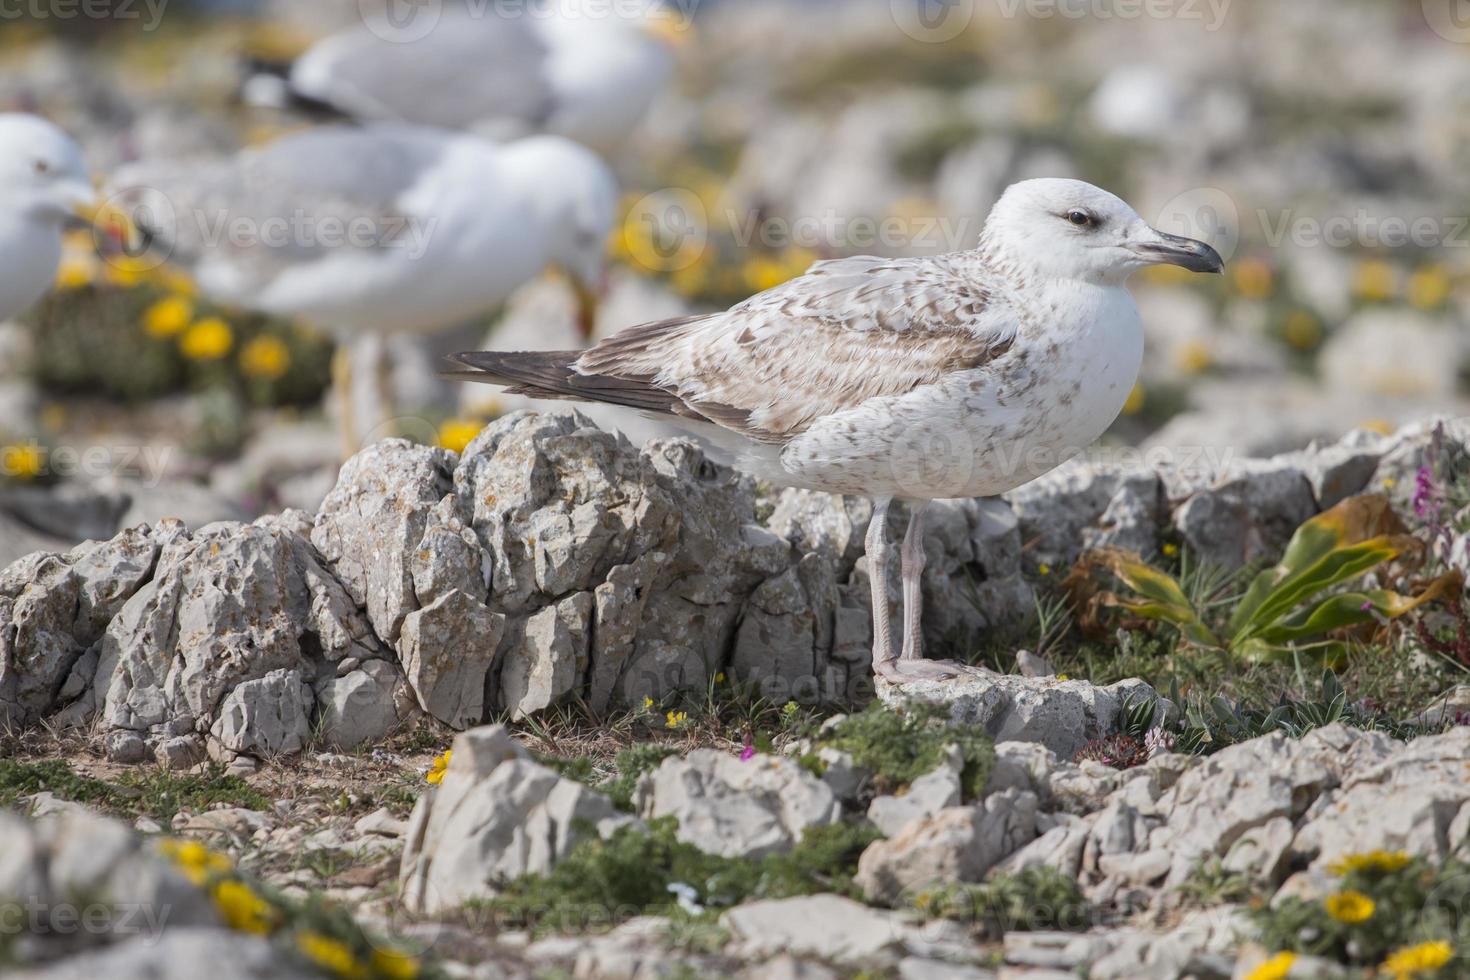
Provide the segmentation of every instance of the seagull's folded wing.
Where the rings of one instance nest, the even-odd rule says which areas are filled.
[[[755,296],[724,314],[656,323],[623,331],[582,354],[568,366],[587,393],[573,396],[618,402],[618,395],[637,391],[642,402],[658,401],[663,412],[711,421],[759,442],[782,443],[801,433],[816,421],[878,397],[900,395],[952,373],[980,367],[1009,349],[1017,324],[1005,304],[994,301],[982,283],[945,257],[895,260],[861,257],[820,263],[802,277]]]

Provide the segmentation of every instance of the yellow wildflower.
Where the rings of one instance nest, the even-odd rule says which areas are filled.
[[[1177,544],[1167,543],[1163,545],[1161,550],[1166,557],[1174,557],[1178,555],[1180,550]]]
[[[1305,311],[1296,311],[1289,316],[1283,325],[1283,335],[1288,344],[1297,350],[1312,350],[1320,343],[1322,336],[1322,327],[1316,317]]]
[[[795,277],[787,265],[779,260],[764,256],[757,256],[748,260],[741,268],[746,287],[756,292],[761,292],[778,286]]]
[[[1050,575],[1052,570],[1048,564],[1043,563],[1038,567],[1038,571],[1041,576],[1045,577]]]
[[[1146,390],[1141,383],[1136,383],[1131,390],[1122,408],[1123,415],[1135,416],[1144,408],[1146,401]]]
[[[476,421],[461,419],[450,419],[440,426],[436,439],[439,446],[456,453],[462,453],[481,431],[482,425]]]
[[[215,905],[226,925],[235,930],[262,935],[270,933],[277,923],[278,917],[274,907],[258,895],[245,883],[235,879],[227,879],[217,884],[212,892]]]
[[[433,786],[441,783],[446,773],[452,757],[452,748],[435,757],[426,776],[426,781]]]
[[[393,950],[375,950],[371,957],[370,966],[376,975],[387,980],[414,980],[420,975],[421,965],[418,959],[404,952]]]
[[[145,281],[153,270],[157,267],[158,263],[150,259],[125,255],[108,258],[104,270],[104,279],[115,285],[129,287],[137,285]]]
[[[1265,299],[1270,297],[1274,289],[1274,273],[1266,262],[1258,258],[1242,258],[1232,266],[1234,285],[1238,293],[1248,299]]]
[[[1359,924],[1368,920],[1374,915],[1376,908],[1375,901],[1358,891],[1348,890],[1328,897],[1324,903],[1327,912],[1333,919],[1346,924]]]
[[[18,480],[33,480],[43,475],[46,469],[45,455],[38,443],[32,441],[28,443],[0,447],[0,476]]]
[[[225,321],[215,316],[198,321],[179,338],[180,351],[189,359],[198,362],[217,361],[229,354],[234,344],[233,332]]]
[[[1383,302],[1392,298],[1397,292],[1397,272],[1393,265],[1383,260],[1374,259],[1361,262],[1355,272],[1354,291],[1358,298],[1368,302]]]
[[[725,672],[720,672],[716,674],[714,679],[717,684],[722,684],[726,683],[727,678]]]
[[[707,263],[698,262],[675,271],[670,278],[670,283],[675,291],[686,297],[697,297],[705,294],[710,284],[710,277]]]
[[[288,346],[280,338],[269,335],[261,335],[251,340],[242,347],[239,360],[242,372],[249,378],[268,381],[274,381],[285,375],[291,364],[291,355]]]
[[[1214,362],[1213,355],[1208,345],[1202,341],[1195,340],[1183,344],[1176,352],[1176,361],[1180,370],[1187,374],[1199,374],[1211,367]]]
[[[340,941],[314,931],[304,931],[297,936],[297,947],[306,958],[325,971],[335,976],[343,978],[355,978],[367,976],[367,972],[350,947]]]
[[[176,336],[188,327],[194,316],[194,305],[188,298],[180,296],[170,296],[155,303],[144,312],[142,320],[145,332],[152,337],[162,339]]]
[[[54,286],[59,290],[77,289],[90,284],[96,279],[96,263],[84,257],[74,256],[66,256],[58,266]]]
[[[1336,875],[1343,875],[1355,871],[1371,871],[1385,874],[1400,870],[1410,863],[1411,859],[1406,853],[1399,851],[1374,850],[1370,852],[1346,855],[1329,865],[1330,872]]]
[[[183,271],[171,266],[164,265],[157,269],[154,277],[158,284],[174,295],[186,297],[194,297],[197,293],[197,288],[191,277]]]
[[[1070,680],[1069,675],[1064,673],[1056,675],[1057,680],[1062,681],[1066,681]]]
[[[1403,980],[1438,970],[1443,967],[1452,959],[1454,952],[1452,945],[1446,941],[1431,941],[1397,949],[1391,953],[1382,964],[1383,970],[1398,980]]]
[[[645,696],[643,703],[644,711],[652,710],[655,704],[654,699],[650,696]]]
[[[172,861],[179,870],[194,884],[201,885],[213,875],[229,872],[232,868],[231,862],[226,856],[211,850],[196,840],[166,839],[159,844],[160,852]]]
[[[671,729],[677,729],[682,727],[688,722],[688,717],[686,712],[679,712],[669,711],[666,715],[666,728]]]
[[[1296,954],[1289,952],[1279,952],[1274,955],[1259,965],[1246,976],[1246,980],[1284,980],[1289,976],[1290,972],[1296,961]]]
[[[1451,290],[1451,280],[1448,273],[1442,265],[1432,264],[1416,270],[1410,277],[1407,290],[1409,302],[1420,309],[1435,310],[1442,306],[1448,298]]]

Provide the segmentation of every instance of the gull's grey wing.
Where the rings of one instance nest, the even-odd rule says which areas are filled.
[[[501,17],[488,10],[480,14],[446,11],[428,34],[407,44],[386,39],[363,24],[321,41],[298,60],[290,76],[293,90],[360,120],[409,122],[458,129],[493,120],[512,120],[535,127],[552,115],[554,97],[545,69],[547,50],[526,17]]]
[[[144,163],[124,169],[113,181],[115,197],[174,260],[189,266],[204,259],[232,262],[244,280],[263,282],[283,268],[317,261],[343,247],[377,251],[404,232],[408,219],[398,202],[442,157],[446,140],[437,133],[405,127],[366,128],[330,127],[305,131],[224,160],[192,164]]]
[[[980,368],[1009,349],[1018,324],[958,256],[897,260],[864,257],[817,264],[804,276],[756,296],[723,314],[658,322],[626,330],[583,352],[535,355],[469,354],[456,359],[480,374],[459,376],[510,384],[530,395],[604,401],[718,424],[759,442],[785,443],[820,419],[878,397],[902,395],[956,372]]]

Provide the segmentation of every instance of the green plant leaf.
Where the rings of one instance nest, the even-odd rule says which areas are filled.
[[[1239,623],[1239,608],[1232,618],[1232,643],[1238,643],[1260,634],[1313,596],[1343,582],[1348,581],[1403,553],[1405,548],[1384,537],[1333,550],[1310,567],[1290,572],[1276,583],[1251,615]]]
[[[1297,656],[1307,662],[1322,665],[1339,665],[1346,660],[1347,645],[1341,641],[1330,640],[1307,644],[1283,644],[1271,643],[1259,638],[1253,638],[1232,649],[1234,653],[1249,661],[1268,663],[1291,663]]]
[[[1366,494],[1350,498],[1309,520],[1299,527],[1288,544],[1280,564],[1259,574],[1242,598],[1230,620],[1229,631],[1237,640],[1245,640],[1249,624],[1269,622],[1283,615],[1309,595],[1349,578],[1355,573],[1346,569],[1342,558],[1329,562],[1335,551],[1370,542],[1380,545],[1390,542],[1400,547],[1415,547],[1413,540],[1404,538],[1406,531],[1387,498],[1380,494]]]

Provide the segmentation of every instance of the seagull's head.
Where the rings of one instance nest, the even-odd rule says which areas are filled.
[[[1021,274],[1118,286],[1140,268],[1168,263],[1201,273],[1222,273],[1224,261],[1215,249],[1205,243],[1160,232],[1143,220],[1130,206],[1116,196],[1084,181],[1050,178],[1029,180],[1012,185],[993,208],[982,237],[982,247],[994,261]]]
[[[42,118],[22,113],[0,113],[0,181],[9,208],[38,220],[53,221],[59,225],[77,214],[90,219],[96,215],[96,192],[88,173],[79,146],[60,128]]]

